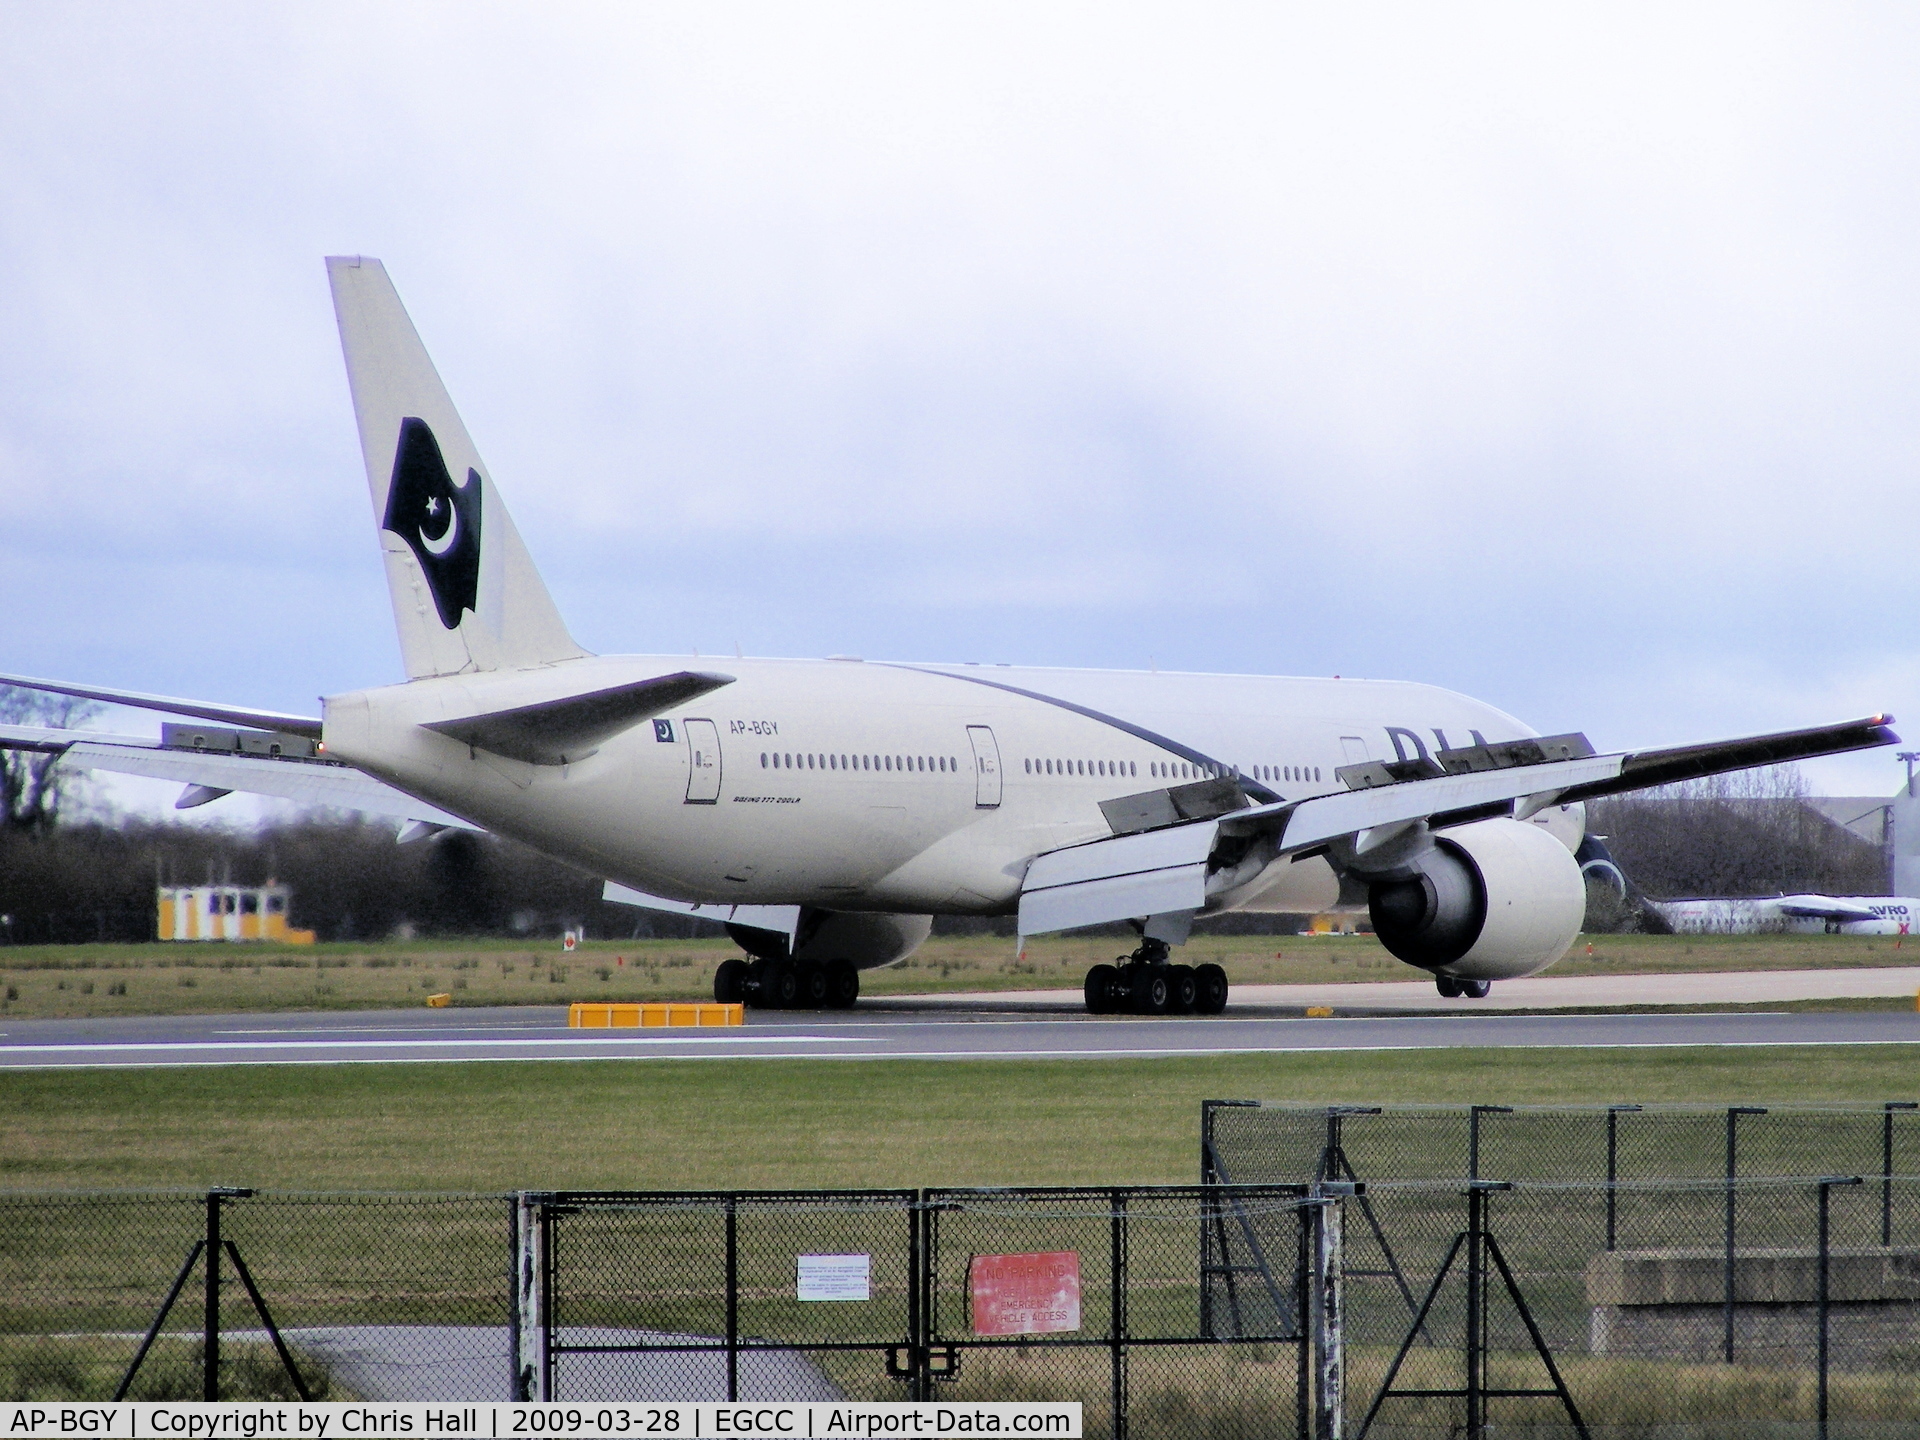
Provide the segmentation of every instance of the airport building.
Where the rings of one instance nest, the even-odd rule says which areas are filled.
[[[158,939],[180,941],[274,941],[293,944],[313,944],[316,935],[311,931],[288,928],[289,887],[275,883],[259,887],[218,885],[158,888]]]

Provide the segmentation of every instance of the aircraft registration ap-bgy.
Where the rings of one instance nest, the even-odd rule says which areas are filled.
[[[1582,864],[1603,854],[1584,832],[1584,799],[1698,776],[1892,743],[1887,717],[1675,749],[1598,755],[1581,734],[1541,737],[1496,708],[1428,685],[1375,681],[762,658],[693,665],[672,657],[590,655],[573,641],[381,263],[358,257],[327,261],[407,681],[324,698],[319,719],[8,675],[3,682],[184,716],[154,739],[22,726],[0,730],[0,744],[62,754],[66,764],[183,781],[182,808],[241,790],[397,817],[405,840],[460,826],[510,837],[605,878],[608,899],[721,921],[751,958],[720,965],[715,996],[765,1006],[853,1004],[861,970],[901,960],[927,938],[934,915],[1017,916],[1021,936],[1129,921],[1140,943],[1122,965],[1096,965],[1085,978],[1089,1010],[1219,1013],[1228,999],[1223,971],[1173,962],[1195,919],[1228,911],[1308,912],[1364,908],[1389,952],[1434,976],[1442,995],[1485,996],[1492,981],[1537,973],[1567,952],[1584,919]]]

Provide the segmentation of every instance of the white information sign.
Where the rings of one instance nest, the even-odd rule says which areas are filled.
[[[801,1301],[866,1301],[870,1299],[870,1258],[868,1254],[803,1255],[798,1256],[797,1298]]]

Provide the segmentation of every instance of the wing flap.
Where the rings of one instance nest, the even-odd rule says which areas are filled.
[[[708,672],[682,672],[515,708],[429,723],[425,727],[481,749],[532,764],[557,765],[585,758],[607,740],[640,722],[734,682],[734,676]]]
[[[675,901],[608,880],[604,883],[603,898],[606,902],[731,924],[786,934],[791,941],[798,927],[801,906],[732,905]]]

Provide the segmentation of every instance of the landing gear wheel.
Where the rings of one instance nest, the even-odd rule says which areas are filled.
[[[1462,982],[1450,976],[1436,974],[1435,981],[1439,995],[1444,998],[1463,998]]]
[[[772,1009],[794,1008],[799,998],[799,978],[793,965],[784,961],[772,960],[766,962],[760,988],[762,1006]]]
[[[1174,965],[1167,968],[1169,987],[1168,1013],[1183,1015],[1194,1013],[1198,1003],[1199,989],[1196,973],[1192,967],[1181,965]]]
[[[1489,996],[1492,982],[1488,980],[1466,980],[1460,982],[1460,992],[1465,998],[1484,999]]]
[[[1089,1013],[1099,1014],[1113,1013],[1117,1008],[1116,993],[1120,978],[1118,970],[1113,965],[1101,963],[1091,967],[1085,978],[1084,989],[1086,1007]]]
[[[743,1003],[747,997],[747,980],[749,969],[747,962],[738,958],[731,958],[724,961],[717,967],[714,977],[714,997],[716,1002],[723,1004]]]
[[[858,971],[850,961],[840,959],[829,962],[825,967],[827,990],[826,1005],[830,1008],[842,1009],[851,1008],[858,999],[860,984]]]
[[[1137,964],[1129,967],[1127,982],[1135,1012],[1142,1015],[1162,1015],[1167,1013],[1170,1000],[1169,966]]]
[[[796,993],[795,1004],[800,1008],[823,1008],[828,1001],[829,985],[825,968],[817,962],[799,962],[794,968],[796,981]]]
[[[1229,985],[1224,970],[1218,964],[1208,963],[1195,968],[1194,973],[1196,987],[1195,1012],[1205,1015],[1216,1015],[1222,1013],[1226,1007],[1229,993]]]

